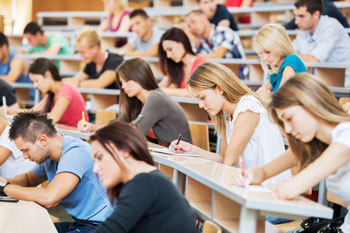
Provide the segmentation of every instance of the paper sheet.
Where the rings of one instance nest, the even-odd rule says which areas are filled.
[[[238,186],[234,185],[233,187],[234,187],[250,191],[257,192],[272,192],[272,190],[267,188],[260,185],[249,185],[246,187]]]

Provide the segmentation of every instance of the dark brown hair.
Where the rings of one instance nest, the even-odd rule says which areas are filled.
[[[143,134],[129,124],[124,122],[114,122],[96,131],[90,138],[90,142],[94,141],[98,141],[109,153],[116,162],[122,171],[126,168],[123,165],[120,161],[119,157],[112,153],[107,145],[112,144],[119,150],[129,153],[135,160],[142,161],[150,165],[154,166],[154,162],[152,157],[149,152],[147,147],[147,143]],[[111,189],[107,189],[108,196],[113,204],[116,198],[118,198],[123,186],[123,183],[120,183]]]
[[[192,55],[196,55],[195,54],[192,49],[191,44],[186,34],[181,29],[177,28],[171,28],[163,34],[160,40],[158,52],[160,66],[162,71],[164,75],[168,75],[172,83],[176,84],[179,88],[184,75],[183,65],[184,65],[182,61],[178,63],[174,62],[171,58],[167,58],[166,50],[165,52],[162,45],[162,44],[164,40],[169,40],[181,43],[183,46],[185,51],[185,55],[188,53]]]
[[[323,9],[324,3],[324,1],[322,0],[299,0],[294,4],[296,8],[305,7],[306,7],[308,12],[312,14],[313,14],[317,11],[319,11],[321,15]]]
[[[126,81],[132,80],[138,83],[143,89],[148,90],[154,90],[159,88],[158,84],[154,77],[153,73],[148,63],[144,60],[140,58],[134,58],[132,59],[126,60],[117,68],[116,73],[116,81],[119,87],[120,91],[120,115],[119,119],[123,121],[130,122],[137,118],[137,117],[141,111],[142,105],[141,101],[135,97],[129,98],[126,94],[122,88],[122,84],[120,78]]]

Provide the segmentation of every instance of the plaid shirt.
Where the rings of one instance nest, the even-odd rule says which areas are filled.
[[[202,43],[198,49],[194,49],[197,53],[204,54],[209,54],[214,53],[214,50],[218,47],[223,47],[227,49],[227,51],[224,56],[224,58],[245,58],[245,55],[244,50],[239,37],[232,29],[226,27],[220,26],[216,26],[212,23],[212,28],[210,32],[209,39],[209,40],[202,38],[201,37]]]

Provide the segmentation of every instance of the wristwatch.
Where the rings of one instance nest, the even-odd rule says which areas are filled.
[[[4,189],[6,186],[6,185],[10,184],[6,179],[2,179],[1,181],[0,179],[0,196],[7,196],[5,192],[4,194]]]

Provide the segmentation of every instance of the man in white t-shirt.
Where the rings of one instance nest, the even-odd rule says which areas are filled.
[[[295,22],[300,30],[298,33],[296,38],[293,42],[294,47],[303,61],[318,62],[343,63],[350,63],[350,39],[347,33],[341,24],[335,19],[321,14],[323,7],[323,0],[298,0],[295,4],[294,15],[295,13]],[[350,73],[348,68],[346,72],[345,86],[350,86]]]
[[[5,127],[0,137],[0,177],[9,178],[26,172],[30,170],[34,167],[35,163],[27,159],[24,159],[22,152],[19,151],[14,142],[9,139],[9,130],[10,126],[6,126],[5,121],[1,120],[1,126]]]
[[[122,47],[119,51],[120,55],[133,56],[146,56],[153,57],[158,56],[158,45],[161,37],[164,31],[154,26],[152,26],[152,22],[145,11],[141,9],[137,9],[133,11],[129,14],[132,30],[135,34],[134,36],[128,39],[128,43]]]

